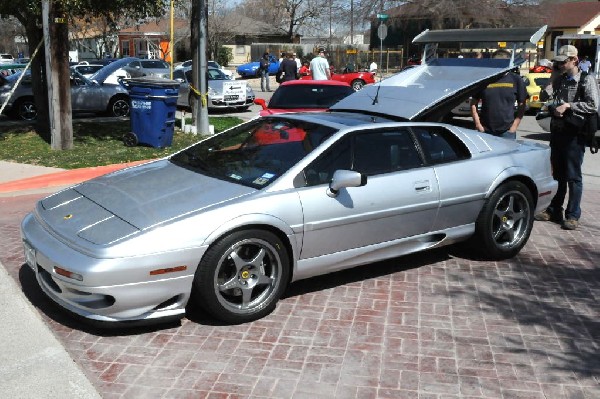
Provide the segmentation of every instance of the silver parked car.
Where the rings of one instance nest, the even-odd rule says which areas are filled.
[[[208,99],[207,105],[208,109],[221,109],[234,108],[240,111],[247,110],[254,103],[255,95],[251,87],[244,81],[237,81],[229,79],[220,69],[209,67],[207,69]],[[173,79],[181,82],[177,104],[182,107],[192,107],[198,96],[194,92],[190,87],[192,80],[192,69],[190,67],[177,69],[173,71]]]
[[[148,76],[158,77],[168,79],[170,78],[170,65],[165,61],[158,59],[134,59],[122,67],[132,78]]]
[[[111,322],[181,317],[193,291],[196,304],[217,318],[233,324],[258,319],[272,311],[290,282],[402,255],[464,241],[486,258],[499,260],[515,256],[528,241],[535,213],[546,208],[558,186],[551,176],[549,147],[540,144],[506,139],[432,121],[445,114],[471,92],[513,67],[508,64],[460,68],[439,58],[343,98],[327,112],[281,114],[258,118],[206,139],[168,157],[90,180],[43,199],[21,224],[26,259],[44,292],[65,309],[91,320]]]
[[[70,75],[71,91],[71,101],[73,113],[100,113],[112,116],[128,116],[130,109],[130,100],[127,90],[120,85],[106,83],[102,81],[93,81],[72,70]],[[37,116],[37,107],[35,103],[31,83],[31,74],[27,71],[11,96],[11,91],[22,73],[15,74],[5,77],[0,77],[0,104],[9,98],[6,109],[7,113],[18,119],[25,120],[35,120]]]

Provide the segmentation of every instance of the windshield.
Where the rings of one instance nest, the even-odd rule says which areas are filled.
[[[300,85],[283,85],[278,88],[269,102],[269,108],[278,109],[312,109],[326,109],[355,91],[349,86],[335,86],[312,84],[304,84]]]
[[[143,68],[154,69],[163,69],[170,68],[169,64],[167,62],[160,60],[143,60],[141,61],[140,61]]]
[[[208,67],[206,75],[207,80],[230,80],[222,71],[214,68],[213,68]],[[189,69],[184,72],[185,73],[186,81],[188,82],[192,82],[193,80],[193,74],[192,69]]]
[[[171,162],[209,176],[259,189],[266,187],[308,154],[328,137],[336,131],[332,128],[300,121],[266,118],[262,118],[238,126],[221,134],[214,136],[176,154],[170,158]]]

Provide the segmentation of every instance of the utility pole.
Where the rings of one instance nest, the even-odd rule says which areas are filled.
[[[51,149],[56,150],[72,149],[73,144],[72,113],[68,54],[69,47],[67,18],[59,1],[42,0],[42,19],[46,59],[46,77],[48,88],[49,117],[51,141]]]
[[[207,70],[206,47],[207,39],[207,16],[208,12],[206,2],[206,0],[195,0],[192,4],[192,48],[195,53],[193,57],[194,82],[200,94],[195,104],[195,109],[193,110],[195,117],[196,130],[198,134],[209,134],[210,130],[208,116],[208,111],[207,82],[206,78]],[[194,35],[198,39],[194,44]]]

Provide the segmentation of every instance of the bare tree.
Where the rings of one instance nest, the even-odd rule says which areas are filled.
[[[238,6],[238,10],[248,17],[268,23],[286,30],[291,41],[303,26],[320,17],[324,13],[326,6],[323,2],[314,0],[247,0]]]

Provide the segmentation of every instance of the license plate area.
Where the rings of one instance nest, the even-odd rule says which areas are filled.
[[[32,246],[25,241],[23,241],[24,248],[24,252],[26,263],[33,269],[31,270],[37,271],[36,251],[35,250]]]
[[[237,95],[225,95],[224,97],[224,101],[237,101],[239,98],[239,96]]]

